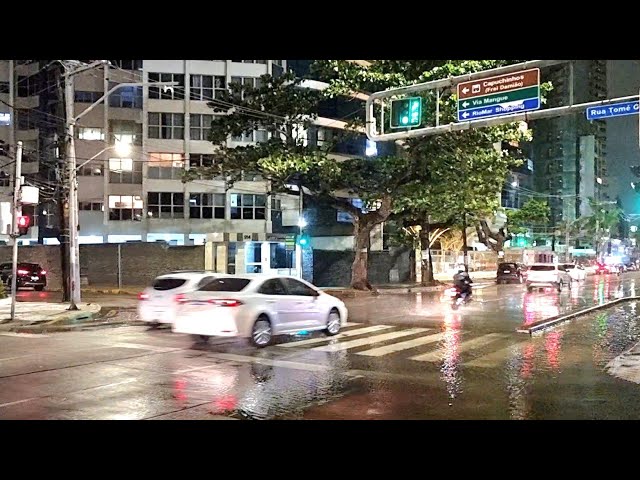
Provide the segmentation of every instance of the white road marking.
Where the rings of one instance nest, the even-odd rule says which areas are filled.
[[[362,323],[356,322],[348,322],[343,325],[343,326],[347,326],[362,325]]]
[[[166,347],[133,343],[126,343],[116,343],[110,346],[116,348],[128,348],[135,349],[148,350],[158,352],[168,352],[182,349],[178,347]]]
[[[380,325],[356,329],[341,333],[332,337],[322,337],[305,340],[286,343],[277,345],[280,347],[295,347],[316,344],[325,342],[332,339],[338,339],[351,337],[359,335],[378,331],[386,329],[393,328],[392,326]]]
[[[16,401],[0,404],[0,408],[23,403],[31,401],[38,399],[38,397],[32,397],[34,398],[30,398]]]
[[[400,351],[440,341],[444,336],[446,332],[441,332],[430,335],[385,346],[375,348],[355,353],[358,355],[362,355],[376,357],[381,356]]]
[[[508,338],[508,335],[493,333],[460,343],[457,347],[456,351],[458,353],[478,347],[484,346],[502,338]],[[435,362],[440,360],[443,356],[442,348],[439,348],[434,351],[411,357],[412,360],[428,362]]]
[[[529,342],[519,342],[521,343],[513,344],[477,358],[464,364],[467,366],[474,367],[496,367],[504,361],[509,359],[510,355],[516,354],[523,344],[528,343]]]
[[[0,336],[14,337],[23,338],[44,338],[49,337],[49,335],[43,334],[18,333],[14,332],[1,332]]]
[[[380,342],[392,339],[424,332],[429,331],[429,329],[421,328],[412,328],[409,329],[383,334],[345,342],[341,342],[314,348],[311,350],[318,351],[324,351],[328,352],[343,351],[348,349]]]
[[[277,360],[226,353],[214,353],[207,356],[226,360],[247,363],[255,363],[265,365],[294,369],[312,371],[327,371],[332,367],[325,365],[296,362],[281,360]]]

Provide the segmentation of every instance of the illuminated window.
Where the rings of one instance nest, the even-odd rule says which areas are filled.
[[[142,108],[142,86],[122,86],[109,95],[109,106],[119,108],[135,108],[139,109]],[[110,82],[110,88],[113,88],[116,84]]]
[[[109,158],[109,183],[130,184],[142,184],[142,162],[135,162],[130,158]]]
[[[102,128],[86,127],[80,127],[77,129],[78,133],[78,138],[82,140],[105,140],[104,131]]]
[[[122,120],[109,120],[109,131],[111,135],[111,144],[115,145],[118,142],[126,143],[139,146],[142,145],[142,124],[134,121]]]
[[[138,221],[142,220],[143,199],[139,196],[129,196],[109,195],[109,220],[116,221],[134,220]]]
[[[148,217],[153,218],[184,218],[184,193],[158,192],[148,192],[147,213]]]
[[[232,193],[230,199],[231,213],[230,215],[231,219],[246,219],[265,220],[266,216],[266,195],[242,194],[236,194]]]
[[[148,164],[147,177],[151,179],[166,179],[181,180],[184,169],[184,163],[182,154],[176,153],[149,153],[149,160]]]

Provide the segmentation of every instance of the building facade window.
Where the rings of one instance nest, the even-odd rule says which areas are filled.
[[[184,163],[182,154],[174,153],[149,153],[149,160],[147,172],[147,177],[151,179],[181,180],[184,169]]]
[[[95,103],[103,96],[103,92],[84,91],[80,91],[76,90],[74,93],[75,103]]]
[[[3,170],[1,171],[0,172],[0,186],[5,187],[9,187],[11,184],[11,175],[5,171]]]
[[[189,208],[190,218],[195,219],[225,219],[225,212],[226,198],[225,194],[205,193],[192,193],[189,198]]]
[[[147,215],[151,218],[184,218],[184,193],[158,192],[148,192],[147,205]]]
[[[246,219],[265,220],[266,218],[266,195],[246,194],[242,194],[232,193],[230,197],[230,206],[231,208],[230,219]]]
[[[259,88],[262,86],[262,79],[259,77],[248,77],[232,76],[230,82],[231,84],[240,85],[244,88],[243,89],[240,94],[240,97],[243,98],[245,97],[245,93],[244,89]]]
[[[276,78],[284,74],[284,61],[282,60],[272,60],[272,72],[271,72],[273,77]]]
[[[33,75],[31,76],[19,76],[16,84],[17,88],[17,97],[28,97],[37,95],[39,93],[38,88],[39,85],[37,75]]]
[[[251,132],[245,132],[240,136],[236,136],[232,137],[232,141],[239,142],[258,142],[256,143],[265,142],[268,140],[268,132],[262,128],[258,130],[254,130]]]
[[[79,127],[77,130],[78,134],[78,138],[82,140],[105,140],[104,130],[102,128],[86,127]]]
[[[110,62],[118,68],[125,70],[141,70],[143,67],[143,60],[110,60]]]
[[[219,98],[226,90],[226,76],[198,75],[190,75],[190,99],[198,101],[209,101],[215,98]]]
[[[81,166],[77,171],[79,176],[103,176],[103,167],[102,162],[96,161],[94,162],[90,162],[86,164]]]
[[[131,196],[109,195],[109,220],[116,221],[134,220],[139,221],[142,219],[143,201],[140,196]]]
[[[120,184],[142,184],[142,162],[135,162],[130,158],[109,158],[109,183]]]
[[[184,139],[184,114],[174,113],[156,113],[150,112],[148,115],[148,137],[155,139]]]
[[[201,114],[190,114],[190,140],[208,140],[209,133],[211,126],[213,115]]]
[[[103,202],[79,202],[79,210],[88,211],[103,211],[104,209]]]
[[[10,90],[8,81],[0,81],[0,94],[3,93],[9,93]]]
[[[142,101],[143,95],[141,86],[122,86],[109,95],[109,106],[117,108],[131,108],[142,109]],[[110,88],[113,88],[117,84],[110,82]]]
[[[149,98],[152,99],[175,100],[184,100],[185,82],[185,78],[184,74],[158,73],[149,73],[148,78],[150,83],[157,82],[177,82],[178,85],[164,87],[162,86],[149,86]]]
[[[140,146],[142,145],[142,124],[133,121],[119,120],[109,120],[109,130],[112,140],[110,143],[115,145],[116,141],[130,144]]]
[[[18,130],[33,130],[38,128],[37,123],[37,112],[27,109],[15,109],[16,121]]]

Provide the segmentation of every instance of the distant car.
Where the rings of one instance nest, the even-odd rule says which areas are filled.
[[[558,265],[560,268],[565,270],[570,276],[573,281],[584,281],[586,278],[586,273],[585,269],[581,265],[577,265],[573,263],[566,263]]]
[[[505,283],[523,283],[523,277],[521,269],[516,263],[498,263],[497,274],[496,279],[498,284]]]
[[[530,266],[527,273],[526,286],[528,291],[530,292],[537,287],[551,287],[556,289],[559,293],[564,285],[571,287],[572,283],[572,278],[567,272],[560,268],[558,264],[546,264],[538,263]]]
[[[148,323],[153,327],[157,327],[163,324],[172,324],[175,319],[175,312],[178,304],[176,299],[177,295],[192,291],[196,289],[201,285],[215,278],[217,274],[213,272],[201,271],[176,271],[159,276],[155,278],[151,285],[138,294],[138,313],[141,320]]]
[[[348,312],[344,303],[339,299],[319,290],[310,283],[294,277],[263,274],[218,275],[207,283],[201,284],[197,290],[179,295],[175,322],[172,327],[174,332],[191,334],[204,341],[213,336],[249,338],[253,345],[259,347],[269,346],[276,335],[322,330],[328,335],[336,335],[347,320]]]
[[[40,291],[44,290],[47,284],[47,272],[42,268],[40,264],[22,262],[17,264],[17,273],[16,282],[17,288],[32,287],[37,291]],[[10,287],[12,274],[12,263],[4,263],[0,265],[0,278],[6,285]]]

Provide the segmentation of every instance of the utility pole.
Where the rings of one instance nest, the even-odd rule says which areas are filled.
[[[81,302],[80,287],[80,277],[78,251],[78,222],[76,204],[77,206],[77,187],[76,168],[75,135],[74,94],[74,79],[70,73],[65,76],[65,96],[66,130],[67,139],[66,144],[67,162],[69,186],[68,200],[69,208],[69,220],[68,224],[69,230],[68,242],[70,254],[69,255],[70,277],[70,303],[69,310],[78,310],[77,304]]]
[[[18,218],[21,214],[21,173],[22,151],[22,142],[18,141],[15,162],[14,187],[14,191],[12,203],[12,228],[10,236],[13,240],[12,253],[12,266],[11,289],[11,312],[10,317],[13,322],[15,318],[15,309],[17,286],[18,241],[19,234],[18,229]]]

